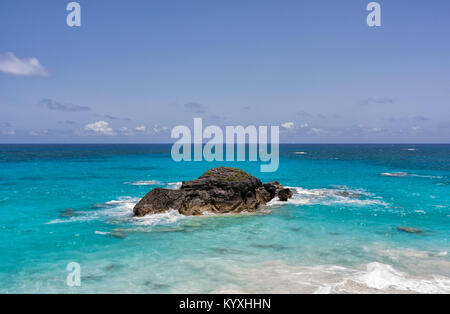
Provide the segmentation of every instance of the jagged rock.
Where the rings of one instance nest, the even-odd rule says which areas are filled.
[[[135,216],[143,216],[150,214],[162,213],[170,209],[178,210],[181,214],[190,216],[197,215],[201,215],[205,212],[209,212],[221,214],[226,213],[252,212],[257,211],[260,206],[265,204],[277,196],[282,201],[286,201],[292,197],[292,191],[284,187],[277,182],[267,183],[263,185],[261,181],[255,177],[239,169],[235,168],[220,167],[211,169],[195,180],[184,182],[179,190],[173,190],[157,188],[149,192],[134,208],[134,212]]]
[[[278,194],[279,200],[285,202],[293,196],[293,192],[290,189],[286,188],[282,188],[284,189],[280,189],[277,194]]]

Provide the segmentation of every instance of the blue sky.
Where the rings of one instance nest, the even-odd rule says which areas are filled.
[[[366,23],[368,0],[325,1],[319,0],[164,0],[153,1],[81,0],[82,27],[69,28],[66,24],[66,5],[71,1],[57,0],[0,0],[0,143],[132,143],[170,142],[170,129],[177,124],[192,126],[194,117],[203,117],[206,125],[282,125],[281,141],[303,143],[450,142],[450,2],[446,0],[413,0],[379,1],[382,7],[382,28],[369,28]]]

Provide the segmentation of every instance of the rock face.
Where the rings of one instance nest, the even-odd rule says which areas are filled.
[[[257,211],[260,206],[265,204],[277,196],[282,201],[286,201],[292,197],[292,191],[284,187],[277,182],[273,182],[264,184],[257,178],[239,169],[233,168],[221,167],[211,169],[195,180],[184,182],[179,190],[174,190],[157,188],[149,192],[134,208],[134,212],[135,216],[144,216],[150,214],[162,213],[170,209],[178,210],[181,214],[189,216],[201,215],[205,212],[209,212],[221,214],[226,213],[252,212]]]

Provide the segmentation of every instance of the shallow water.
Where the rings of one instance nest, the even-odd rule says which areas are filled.
[[[259,173],[259,163],[174,163],[170,157],[170,145],[15,145],[0,145],[0,293],[54,293],[124,292],[129,293],[209,293],[216,292],[281,293],[346,293],[427,292],[450,293],[449,225],[450,221],[450,145],[282,145],[280,167],[276,173]],[[180,188],[179,181],[194,179],[210,168],[219,165],[236,166],[266,181],[276,180],[294,190],[294,197],[287,203],[273,201],[259,213],[223,216],[185,217],[175,211],[141,218],[132,218],[132,208],[138,200],[154,187]],[[66,265],[71,262],[80,263],[82,270],[82,286],[69,288],[66,284]],[[397,230],[398,225],[422,229],[423,234],[409,234]]]

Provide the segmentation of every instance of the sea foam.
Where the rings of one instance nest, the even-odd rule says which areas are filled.
[[[141,226],[150,226],[162,224],[168,224],[173,223],[187,216],[180,215],[178,211],[172,209],[164,213],[149,215],[142,217],[133,217],[133,209],[139,200],[139,198],[129,197],[122,197],[118,199],[109,201],[103,204],[97,204],[96,207],[101,207],[98,210],[81,212],[80,216],[72,217],[69,219],[56,219],[49,222],[47,224],[67,223],[74,222],[82,222],[96,220],[102,220],[114,225],[122,223]],[[109,234],[100,231],[94,232],[99,235]]]
[[[143,181],[129,182],[125,182],[125,184],[133,185],[137,186],[141,186],[158,185],[162,185],[163,183],[159,181],[155,180],[149,180],[147,181]]]
[[[173,189],[176,190],[181,188],[182,184],[182,182],[175,182],[173,183],[168,183],[167,186],[169,189]]]
[[[390,206],[379,197],[365,191],[351,189],[344,187],[337,189],[330,189],[326,188],[318,189],[306,189],[299,187],[289,187],[293,192],[293,197],[286,202],[282,202],[277,198],[274,199],[267,204],[268,207],[278,206],[286,204],[290,204],[299,206],[302,205],[332,205],[337,204],[357,206],[368,206],[373,205]]]
[[[336,265],[325,265],[311,266],[291,265],[279,260],[261,262],[251,268],[235,266],[230,270],[237,277],[236,284],[225,286],[212,292],[215,293],[304,293],[327,294],[354,293],[434,293],[445,294],[450,293],[450,278],[443,276],[414,276],[398,270],[391,265],[378,262],[373,262],[356,267],[344,267]]]

